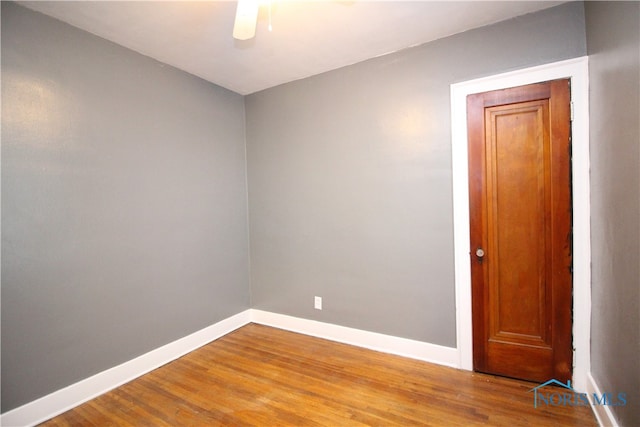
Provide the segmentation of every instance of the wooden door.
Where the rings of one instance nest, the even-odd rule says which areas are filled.
[[[554,378],[564,382],[572,377],[572,244],[570,144],[570,80],[553,81],[472,95],[467,98],[468,125],[473,341],[473,356],[474,370],[539,382]]]

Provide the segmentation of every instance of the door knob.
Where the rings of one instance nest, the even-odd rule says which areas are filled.
[[[485,253],[483,249],[481,248],[477,248],[476,252],[476,256],[481,259],[482,258],[484,257]]]

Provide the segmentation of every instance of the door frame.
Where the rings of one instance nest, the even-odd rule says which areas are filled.
[[[473,371],[471,283],[468,168],[467,147],[467,95],[552,80],[567,78],[571,79],[572,124],[572,193],[573,227],[573,386],[576,390],[585,391],[587,386],[587,375],[590,370],[591,298],[590,201],[589,160],[588,56],[577,58],[519,70],[453,84],[451,88],[452,161],[454,241],[456,325],[457,348],[460,368]]]

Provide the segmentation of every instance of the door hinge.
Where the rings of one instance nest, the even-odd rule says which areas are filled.
[[[570,121],[573,121],[574,119],[575,110],[574,109],[574,104],[571,100],[570,105]]]

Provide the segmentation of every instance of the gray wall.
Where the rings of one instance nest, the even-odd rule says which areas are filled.
[[[253,94],[246,98],[251,254],[252,308],[266,310],[455,347],[455,330],[450,113],[450,84],[484,75],[586,55],[583,3],[572,3],[429,43],[422,46]],[[313,310],[313,296],[324,298],[324,310]]]
[[[587,3],[586,37],[583,4],[571,3],[251,95],[246,97],[252,269],[252,307],[455,347],[449,84],[455,82],[586,54],[585,39],[588,35],[591,71],[593,290],[592,373],[605,391],[625,391],[638,402],[639,353],[640,176],[638,68],[638,4]],[[2,409],[8,410],[129,359],[249,307],[243,97],[14,4],[2,2]],[[640,424],[632,406],[614,409],[625,425]],[[324,311],[313,311],[313,295],[324,296]]]
[[[592,375],[604,392],[627,392],[629,404],[624,407],[612,407],[622,426],[640,426],[640,256],[640,2],[586,2],[587,41],[590,58],[590,114],[592,235],[592,324],[591,365]]]
[[[244,115],[243,97],[12,3],[2,2],[2,407],[3,412],[130,359],[248,308],[249,300]]]

